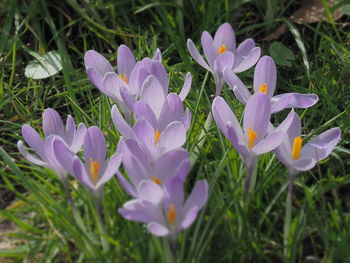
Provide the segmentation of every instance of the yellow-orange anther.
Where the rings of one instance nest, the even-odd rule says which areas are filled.
[[[156,178],[156,176],[152,176],[151,180],[157,184],[160,185],[162,184],[162,181]]]
[[[176,216],[176,212],[175,208],[173,204],[172,203],[169,207],[167,215],[168,219],[168,221],[172,224],[176,223],[175,222]]]
[[[256,138],[257,138],[257,133],[255,131],[254,132],[252,128],[248,128],[248,146],[250,149],[254,147],[254,143]]]
[[[259,91],[265,94],[267,94],[267,85],[265,82],[264,84],[260,85]]]
[[[155,133],[155,137],[154,144],[157,144],[159,140],[161,134],[160,133],[158,129],[156,129]]]
[[[224,44],[220,46],[218,50],[218,53],[221,54],[225,52],[226,50],[226,45]]]
[[[121,74],[119,74],[118,77],[124,81],[124,82],[128,84],[128,80],[125,73]]]
[[[90,158],[90,176],[93,183],[96,184],[99,179],[99,175],[100,163],[98,162],[93,161],[93,160],[94,159]]]
[[[302,139],[299,135],[298,137],[295,137],[294,140],[292,148],[292,156],[293,160],[295,160],[299,159],[302,146]]]

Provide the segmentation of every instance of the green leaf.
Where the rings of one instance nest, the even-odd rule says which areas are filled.
[[[38,59],[29,62],[25,69],[25,75],[27,78],[38,79],[43,79],[47,78],[56,74],[60,71],[62,70],[61,58],[58,52],[56,51],[51,51],[49,52],[43,56],[42,57],[38,53],[36,57]]]
[[[269,52],[271,56],[278,65],[283,66],[291,67],[292,65],[292,63],[290,62],[294,61],[295,57],[295,56],[291,49],[290,49],[280,42],[275,41],[270,45]]]

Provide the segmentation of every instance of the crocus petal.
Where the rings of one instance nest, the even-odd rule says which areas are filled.
[[[72,175],[73,173],[73,161],[74,153],[70,150],[68,145],[61,139],[59,137],[55,137],[52,144],[53,144],[53,148],[55,156],[55,158],[60,164],[68,173]]]
[[[272,102],[271,113],[275,113],[287,108],[308,108],[316,104],[319,98],[316,94],[310,94],[290,93],[284,93],[286,94],[277,95],[273,97],[271,101]]]
[[[206,31],[205,30],[202,34],[201,38],[201,42],[203,50],[203,51],[210,66],[212,69],[214,66],[214,62],[216,58],[219,54],[217,50],[215,48],[213,44],[213,40],[210,34]]]
[[[246,137],[248,134],[248,129],[251,128],[257,135],[255,142],[256,145],[261,139],[265,137],[265,136],[270,119],[271,113],[271,107],[270,98],[263,93],[259,92],[251,96],[245,108],[244,113],[244,117],[243,121],[244,133]]]
[[[192,224],[195,220],[199,211],[199,208],[197,207],[192,207],[184,216],[184,217],[181,223],[181,229],[185,229],[192,225]]]
[[[158,223],[154,222],[151,223],[147,225],[149,226],[147,226],[150,233],[152,233],[154,235],[162,237],[168,235],[170,233],[168,229],[164,226]]]
[[[67,118],[66,125],[64,135],[64,139],[68,145],[72,145],[74,136],[76,132],[76,124],[74,118],[70,115],[69,114]]]
[[[154,182],[150,180],[145,180],[141,181],[137,188],[138,197],[143,200],[156,204],[160,204],[160,203],[163,199],[164,196],[162,188],[157,184]]]
[[[71,170],[69,171],[63,167],[57,159],[55,153],[53,145],[54,140],[58,139],[63,141],[64,140],[60,137],[56,135],[49,135],[46,140],[44,144],[44,148],[46,157],[49,163],[51,168],[55,171],[57,175],[61,178],[65,177]],[[70,158],[71,156],[71,161],[73,157],[73,153],[71,153]]]
[[[90,172],[90,160],[96,161],[100,163],[100,174],[103,173],[106,156],[106,143],[105,138],[101,130],[96,126],[93,126],[88,128],[86,134],[84,138],[84,158],[87,164],[87,167]]]
[[[135,97],[129,91],[125,86],[124,86],[120,88],[120,94],[123,101],[131,113],[134,109],[134,106],[136,102]]]
[[[181,122],[182,122],[187,132],[189,130],[191,123],[191,113],[189,109],[190,108],[186,108],[186,110]]]
[[[130,126],[125,120],[120,113],[116,105],[113,105],[111,110],[112,120],[116,128],[121,134],[123,137],[128,138],[135,138],[135,136],[133,130]]]
[[[116,73],[112,72],[108,72],[104,77],[103,82],[103,87],[101,91],[102,92],[106,95],[111,98],[118,104],[123,101],[121,96],[120,94],[120,90],[122,87],[127,85]]]
[[[108,162],[106,169],[103,174],[98,181],[96,185],[96,188],[99,188],[112,178],[112,176],[116,174],[119,169],[121,162],[121,154],[117,153],[115,153],[110,159]]]
[[[315,160],[311,158],[301,158],[293,162],[292,167],[297,170],[300,171],[306,171],[312,169],[316,164],[316,160]]]
[[[159,117],[161,110],[161,108],[165,100],[165,95],[164,90],[161,84],[157,78],[153,75],[150,75],[143,83],[140,97],[142,101],[146,102],[151,108],[157,118]]]
[[[264,139],[262,140],[256,145],[252,148],[252,151],[257,155],[269,152],[273,150],[278,147],[281,143],[283,138],[283,133],[279,131],[278,131],[269,135]]]
[[[261,85],[263,85],[266,83],[267,90],[266,94],[272,97],[274,93],[276,86],[277,72],[275,63],[271,57],[267,56],[263,56],[256,65],[254,75],[254,91],[257,92],[259,91]]]
[[[158,160],[156,164],[155,171],[157,178],[158,179],[164,182],[165,181],[169,178],[175,175],[181,163],[188,158],[188,153],[186,150],[182,149],[175,149],[173,150],[168,152],[161,156]]]
[[[165,184],[164,191],[165,189],[166,196],[168,200],[167,200],[170,204],[174,205],[176,211],[180,212],[182,208],[184,199],[184,181],[179,177],[174,176],[170,178],[169,179]]]
[[[208,185],[206,181],[205,180],[202,180],[198,181],[185,203],[184,208],[184,215],[185,215],[194,207],[198,207],[196,208],[200,209],[204,206],[207,201],[208,195]]]
[[[137,121],[133,129],[139,141],[150,150],[151,150],[154,148],[155,142],[155,131],[151,124],[146,120],[144,119],[140,119],[142,120]]]
[[[81,147],[83,143],[84,139],[87,129],[85,125],[86,124],[80,123],[78,126],[78,127],[75,134],[71,145],[70,146],[70,150],[75,153],[77,153]]]
[[[170,93],[166,98],[162,106],[160,114],[158,121],[158,128],[160,132],[163,131],[168,124],[174,121],[182,121],[184,108],[183,110],[183,103],[181,99],[178,95],[174,93]]]
[[[236,150],[243,158],[247,158],[251,153],[246,144],[244,140],[239,138],[240,135],[237,134],[236,130],[230,121],[229,123],[228,121],[227,128],[227,138],[228,138],[232,145]]]
[[[103,86],[103,75],[99,74],[95,68],[88,67],[86,70],[88,77],[95,87],[97,88],[102,92],[104,91]]]
[[[144,200],[138,199],[134,200],[131,200],[124,204],[123,208],[122,208],[118,210],[121,215],[125,218],[129,220],[145,223],[154,222],[160,222],[164,221],[162,217],[163,217],[159,207],[158,205]]]
[[[144,119],[148,121],[153,127],[154,129],[158,129],[158,122],[156,117],[154,113],[150,107],[146,102],[142,101],[139,101],[135,103],[134,108],[134,116],[136,121],[139,120]]]
[[[249,38],[249,39],[244,40],[237,48],[236,52],[238,56],[243,57],[247,57],[250,53],[255,47],[255,43],[253,39]]]
[[[190,170],[190,166],[191,164],[189,160],[190,159],[185,159],[178,167],[174,176],[178,176],[179,177],[183,180],[185,180]]]
[[[232,27],[229,23],[223,23],[218,29],[215,34],[213,44],[216,50],[217,50],[223,45],[225,45],[227,50],[231,51],[235,51],[236,49],[236,42],[235,35],[234,31]]]
[[[91,179],[88,174],[83,163],[82,162],[79,158],[80,157],[75,156],[73,159],[72,168],[72,175],[80,182],[90,191],[95,194],[96,194],[96,187],[92,184]]]
[[[121,173],[117,172],[116,174],[119,182],[124,190],[131,196],[134,198],[137,198],[137,195],[135,189],[125,178]]]
[[[118,70],[118,74],[120,74],[123,76],[124,73],[128,79],[129,78],[132,70],[134,67],[136,63],[134,56],[130,49],[126,46],[124,45],[120,45],[118,49],[117,64]]]
[[[253,48],[251,51],[247,56],[243,57],[238,56],[237,59],[242,61],[239,62],[238,64],[235,59],[235,64],[233,67],[233,71],[236,73],[242,72],[254,66],[259,59],[261,54],[261,49],[258,47]]]
[[[40,166],[48,166],[48,164],[47,163],[43,161],[31,154],[26,150],[23,142],[22,141],[18,141],[17,146],[19,151],[23,156],[26,159],[30,162]]]
[[[84,56],[84,63],[86,68],[91,67],[103,77],[107,72],[114,72],[114,70],[113,68],[106,58],[97,52],[93,50],[90,50],[86,52]]]
[[[50,108],[44,110],[43,117],[43,129],[45,137],[46,137],[52,134],[61,136],[63,139],[64,135],[64,127],[63,122],[58,112]]]
[[[214,71],[218,76],[222,76],[225,68],[232,69],[234,62],[234,56],[232,52],[224,52],[215,59],[214,66]]]
[[[224,75],[223,75],[226,82],[230,89],[232,89],[236,97],[241,103],[246,104],[249,99],[251,96],[250,92],[249,91],[242,81],[228,68],[225,68],[224,71]]]
[[[152,59],[158,61],[160,63],[162,63],[162,54],[159,48],[157,48]]]
[[[341,130],[337,127],[335,127],[324,132],[319,135],[312,140],[303,147],[300,156],[300,158],[307,157],[312,158],[317,161],[320,161],[328,157],[338,143],[341,137]]]
[[[186,75],[184,84],[180,93],[179,96],[180,97],[183,102],[184,100],[187,96],[190,90],[192,82],[192,77],[191,73],[188,72]]]
[[[38,133],[30,126],[26,124],[22,126],[22,135],[25,141],[34,151],[41,159],[46,160],[45,154],[44,151],[44,142]]]
[[[218,96],[214,99],[212,106],[212,109],[213,117],[217,125],[226,137],[228,137],[228,133],[227,128],[228,122],[232,126],[238,139],[243,141],[243,134],[239,123],[237,119],[230,108],[222,97]]]
[[[178,148],[179,148],[185,143],[186,139],[186,130],[182,123],[180,122],[173,122],[168,125],[160,135],[158,143],[163,152],[164,153],[173,149]]]
[[[211,71],[210,67],[209,66],[205,61],[201,55],[200,54],[198,50],[191,39],[188,39],[187,42],[187,47],[189,51],[190,54],[195,61],[204,68],[209,71]]]

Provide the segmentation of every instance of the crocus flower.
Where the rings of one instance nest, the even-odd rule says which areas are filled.
[[[207,62],[205,61],[194,44],[191,39],[188,39],[187,46],[190,54],[197,63],[212,73],[214,77],[216,85],[216,96],[220,95],[222,86],[224,84],[223,71],[225,67],[236,73],[242,72],[254,66],[258,60],[261,52],[259,47],[255,47],[255,42],[251,39],[247,39],[240,44],[236,50],[236,43],[235,34],[230,24],[224,23],[217,30],[213,39],[211,35],[206,31],[202,32],[201,43]]]
[[[184,113],[183,101],[186,97],[189,91],[191,84],[191,75],[189,72],[186,76],[186,80],[183,88],[179,95],[173,93],[167,94],[160,82],[154,75],[150,75],[144,82],[142,88],[139,101],[131,105],[133,108],[135,120],[146,119],[158,133],[162,133],[163,131],[171,122],[176,121],[183,123],[184,127],[188,130],[191,122],[191,115],[188,107]],[[122,119],[121,121],[122,116],[118,111],[118,107],[114,106],[112,108],[112,118],[117,128],[119,129],[121,125],[130,125]]]
[[[216,97],[213,102],[212,109],[214,119],[217,125],[226,137],[228,138],[232,145],[242,157],[247,167],[247,175],[245,187],[245,190],[248,191],[250,187],[250,180],[255,168],[258,156],[258,155],[269,152],[279,146],[281,142],[283,133],[281,131],[277,130],[267,135],[267,129],[270,121],[271,109],[270,98],[265,94],[258,92],[253,95],[248,101],[244,111],[243,124],[243,132],[237,119],[227,104],[222,97]]]
[[[55,171],[58,176],[63,180],[67,174],[67,173],[57,161],[53,153],[52,145],[54,136],[58,136],[66,144],[70,151],[75,153],[78,152],[83,142],[86,131],[86,126],[82,123],[78,124],[78,129],[72,116],[68,114],[67,122],[65,127],[59,114],[54,110],[48,107],[43,114],[43,130],[45,139],[42,139],[40,135],[29,125],[26,124],[22,126],[22,135],[26,143],[30,146],[37,156],[30,153],[25,149],[25,145],[22,141],[18,141],[18,148],[22,155],[29,161],[37,165],[47,167]]]
[[[174,176],[165,185],[161,186],[150,180],[141,182],[138,187],[138,194],[139,198],[130,201],[124,204],[123,208],[119,209],[119,213],[126,219],[147,224],[148,231],[157,236],[165,236],[170,235],[174,240],[178,233],[189,227],[195,220],[200,209],[206,204],[208,192],[208,186],[205,180],[202,180],[197,183],[186,201],[184,199],[184,182],[180,177]]]
[[[97,52],[93,50],[90,50],[85,53],[84,60],[87,73],[93,84],[103,93],[115,101],[122,109],[125,115],[130,119],[132,110],[128,108],[121,94],[121,90],[123,90],[124,96],[129,100],[138,96],[142,84],[144,80],[149,74],[153,74],[162,80],[166,79],[163,83],[167,90],[167,80],[166,72],[161,62],[161,54],[158,48],[153,59],[146,58],[136,63],[134,56],[129,48],[122,44],[118,49],[117,65],[118,69],[118,73],[115,73],[114,69],[107,59]]]
[[[107,159],[106,154],[107,155],[105,138],[101,130],[98,127],[95,126],[88,128],[84,140],[83,146],[85,163],[83,163],[79,157],[74,155],[67,147],[65,143],[58,139],[54,139],[53,144],[55,154],[58,161],[62,167],[79,181],[93,194],[98,198],[102,198],[102,187],[111,177],[117,173],[121,162],[121,157],[119,152],[114,153],[110,159]]]
[[[318,100],[318,96],[314,94],[286,93],[274,96],[273,95],[275,91],[276,87],[277,72],[275,63],[272,58],[268,56],[263,56],[259,61],[256,66],[254,74],[254,92],[261,92],[267,94],[271,99],[271,113],[275,113],[287,108],[308,108],[314,105]],[[228,68],[224,69],[224,78],[227,84],[233,91],[238,100],[245,105],[251,96],[251,94],[247,88],[239,78]]]
[[[301,122],[299,116],[292,110],[286,118],[277,129],[283,132],[284,134],[281,145],[274,150],[278,159],[289,169],[290,173],[296,174],[299,171],[304,171],[312,169],[318,161],[320,161],[328,157],[340,140],[341,134],[341,130],[338,128],[332,128],[322,133],[303,146],[303,140],[301,136]]]
[[[186,150],[182,149],[174,149],[169,151],[164,154],[157,160],[153,160],[148,151],[144,146],[133,139],[124,139],[121,143],[122,162],[125,169],[131,182],[125,179],[125,177],[119,173],[116,174],[125,191],[130,194],[134,198],[138,198],[137,193],[137,186],[144,180],[151,180],[157,184],[162,185],[167,182],[170,177],[177,176],[185,180],[188,173],[190,164],[188,158],[188,154]]]

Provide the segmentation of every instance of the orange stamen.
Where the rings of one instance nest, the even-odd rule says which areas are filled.
[[[292,148],[292,156],[293,160],[295,160],[299,159],[302,146],[302,139],[299,135],[298,137],[295,137],[294,140]]]
[[[124,82],[128,84],[128,80],[125,73],[121,74],[119,74],[118,77],[124,81]]]
[[[156,178],[156,176],[152,176],[151,180],[157,184],[160,185],[162,184],[162,181]]]
[[[158,142],[161,134],[157,128],[155,132],[155,137],[154,144],[156,145]]]
[[[173,204],[172,203],[169,207],[167,215],[168,219],[168,221],[171,223],[169,224],[174,224],[175,222],[176,217],[176,213],[175,208]]]
[[[226,45],[224,44],[220,46],[218,50],[218,53],[221,54],[225,52],[226,50]]]
[[[94,184],[96,184],[99,179],[99,175],[100,163],[98,162],[93,161],[92,157],[91,159],[90,157],[90,176],[93,183]]]
[[[255,131],[254,132],[252,128],[248,128],[248,146],[250,149],[254,147],[254,143],[257,137],[257,133]]]
[[[264,84],[260,85],[259,91],[265,94],[267,94],[267,85],[265,82]]]

